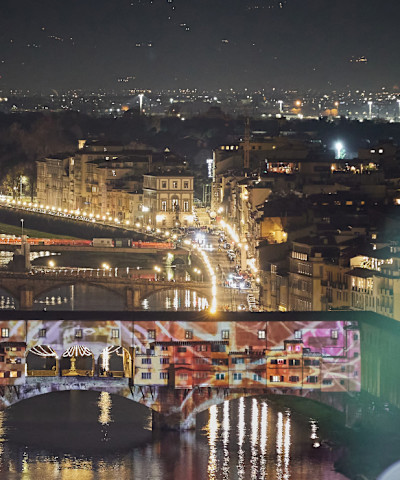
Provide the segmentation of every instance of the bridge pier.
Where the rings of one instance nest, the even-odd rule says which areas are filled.
[[[141,308],[141,292],[139,288],[135,289],[131,288],[127,288],[126,291],[126,304],[127,310],[140,310]]]
[[[31,310],[33,309],[34,299],[33,290],[27,287],[22,287],[20,291],[19,298],[19,308],[22,310]]]

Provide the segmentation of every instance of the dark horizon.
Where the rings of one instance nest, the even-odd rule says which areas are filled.
[[[400,70],[395,46],[400,43],[397,21],[400,11],[400,2],[389,0],[381,4],[372,0],[339,0],[330,3],[317,0],[202,0],[201,4],[182,0],[118,0],[111,2],[105,0],[69,1],[40,0],[34,3],[26,0],[4,0],[1,19],[0,74],[0,90],[21,89],[45,92],[52,90],[119,90],[131,88],[166,89],[182,88],[251,90],[276,88],[313,89],[322,91],[360,88],[397,90],[400,85]]]

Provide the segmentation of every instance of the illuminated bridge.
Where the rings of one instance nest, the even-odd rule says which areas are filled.
[[[33,271],[26,273],[15,273],[4,271],[0,272],[0,287],[16,299],[21,310],[27,310],[32,309],[35,300],[40,296],[58,287],[81,284],[91,285],[102,288],[117,294],[124,300],[126,310],[140,310],[142,301],[153,293],[164,290],[179,289],[195,291],[209,300],[211,295],[211,286],[204,282],[198,282],[151,280],[120,275],[116,276],[110,272],[81,269],[60,270]]]
[[[73,312],[1,311],[0,316],[0,410],[21,400],[51,392],[76,389],[104,391],[122,396],[145,405],[153,410],[154,424],[171,428],[193,428],[196,414],[225,400],[251,395],[280,394],[306,396],[331,405],[340,410],[346,408],[346,399],[356,396],[362,390],[378,399],[400,407],[399,356],[398,341],[400,333],[400,325],[395,321],[372,313],[343,311],[327,312],[220,313],[213,315],[202,312]]]

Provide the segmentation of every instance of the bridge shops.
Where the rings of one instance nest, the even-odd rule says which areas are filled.
[[[139,390],[153,409],[160,411],[165,407],[160,404],[160,391],[176,392],[179,396],[207,389],[226,392],[285,393],[307,395],[311,392],[359,392],[361,387],[360,332],[356,314],[349,312],[311,312],[279,314],[237,314],[221,313],[216,315],[200,312],[57,312],[2,311],[0,315],[0,388],[0,408],[24,398],[24,388],[35,383],[39,389],[44,382],[54,390],[63,385],[70,385],[73,378],[84,389],[104,388],[104,380],[112,391],[112,382],[118,381],[123,395],[128,396]],[[16,396],[8,397],[11,386]]]

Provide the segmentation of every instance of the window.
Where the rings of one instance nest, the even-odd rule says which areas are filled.
[[[242,380],[242,374],[240,373],[234,373],[233,376],[233,380]]]
[[[262,379],[261,375],[257,374],[253,374],[253,380],[256,381],[261,381]]]
[[[162,181],[162,188],[166,189],[167,187],[167,182],[166,181]]]
[[[172,201],[172,210],[174,211],[178,211],[179,209],[179,199],[177,198],[173,198]]]
[[[148,340],[155,340],[156,336],[156,331],[153,329],[149,330],[148,329],[147,336]]]
[[[185,330],[185,339],[193,339],[193,330]]]
[[[196,357],[195,359],[195,363],[198,364],[209,364],[209,360],[208,358],[200,357]]]
[[[225,374],[223,373],[217,373],[216,376],[216,380],[224,380],[225,378]]]
[[[358,352],[354,352],[354,358],[356,358],[360,355],[359,354]]]
[[[318,381],[318,376],[307,376],[307,383],[317,383]]]
[[[265,330],[258,330],[258,339],[264,339],[266,338],[266,334]]]
[[[222,339],[226,340],[229,339],[229,330],[223,330],[222,329],[221,334]]]
[[[299,380],[299,376],[289,376],[289,382],[298,382]]]
[[[277,365],[278,363],[277,359],[271,359],[270,362],[270,364]]]
[[[145,379],[150,380],[151,378],[151,372],[142,372],[141,377],[143,379]]]
[[[160,358],[160,364],[169,364],[169,358]]]
[[[340,385],[344,385],[345,383],[345,381],[344,380],[340,380]]]
[[[186,347],[178,347],[178,350],[177,348],[178,353],[185,353],[187,351]]]
[[[270,376],[270,382],[274,382],[274,383],[282,381],[284,381],[284,377],[283,376],[273,375],[275,376]]]
[[[167,201],[161,201],[161,211],[167,211]]]
[[[226,351],[226,346],[224,345],[215,344],[211,345],[211,352],[218,352],[222,353]]]
[[[304,366],[319,366],[320,364],[319,360],[305,359],[304,362]]]
[[[326,379],[323,379],[322,384],[325,385],[332,385],[332,379],[328,378],[324,378]]]
[[[82,338],[82,329],[75,329],[75,338]]]
[[[341,372],[345,372],[346,368],[345,370],[345,366],[342,366],[341,368]]]
[[[160,379],[162,380],[166,380],[170,377],[169,376],[168,372],[161,372],[160,375]]]
[[[338,339],[338,330],[331,330],[331,339]]]
[[[184,201],[183,204],[184,209],[183,207],[184,212],[188,212],[189,210],[189,203],[188,201]]]
[[[119,337],[119,329],[112,329],[111,332],[111,338],[114,339],[118,339]]]
[[[299,366],[300,364],[300,360],[298,359],[289,359],[288,363],[290,367],[291,366]]]
[[[244,364],[244,358],[240,357],[238,358],[232,358],[232,364]]]
[[[172,187],[173,189],[177,189],[178,187],[178,183],[177,181],[173,181],[172,183]]]
[[[47,329],[46,328],[43,328],[39,329],[39,337],[41,338],[45,338],[46,336]]]
[[[162,346],[161,349],[163,351],[168,351],[168,346]]]
[[[180,373],[179,375],[179,379],[182,380],[188,380],[188,374],[186,373]]]
[[[142,358],[142,359],[141,363],[144,364],[151,364],[151,358]]]
[[[286,364],[286,359],[278,359],[277,363],[279,364],[277,365],[281,365]]]
[[[356,341],[357,341],[359,337],[358,338],[358,334],[354,333],[353,336],[353,340]]]
[[[300,330],[295,330],[294,334],[294,338],[297,339],[302,339],[302,331]]]
[[[207,345],[197,345],[196,347],[196,351],[200,352],[204,351],[202,352],[207,352]]]
[[[212,365],[226,365],[227,367],[228,363],[228,360],[226,359],[212,359]]]
[[[189,187],[189,182],[188,181],[184,181],[184,186],[183,184],[184,188],[184,189],[188,189]]]

